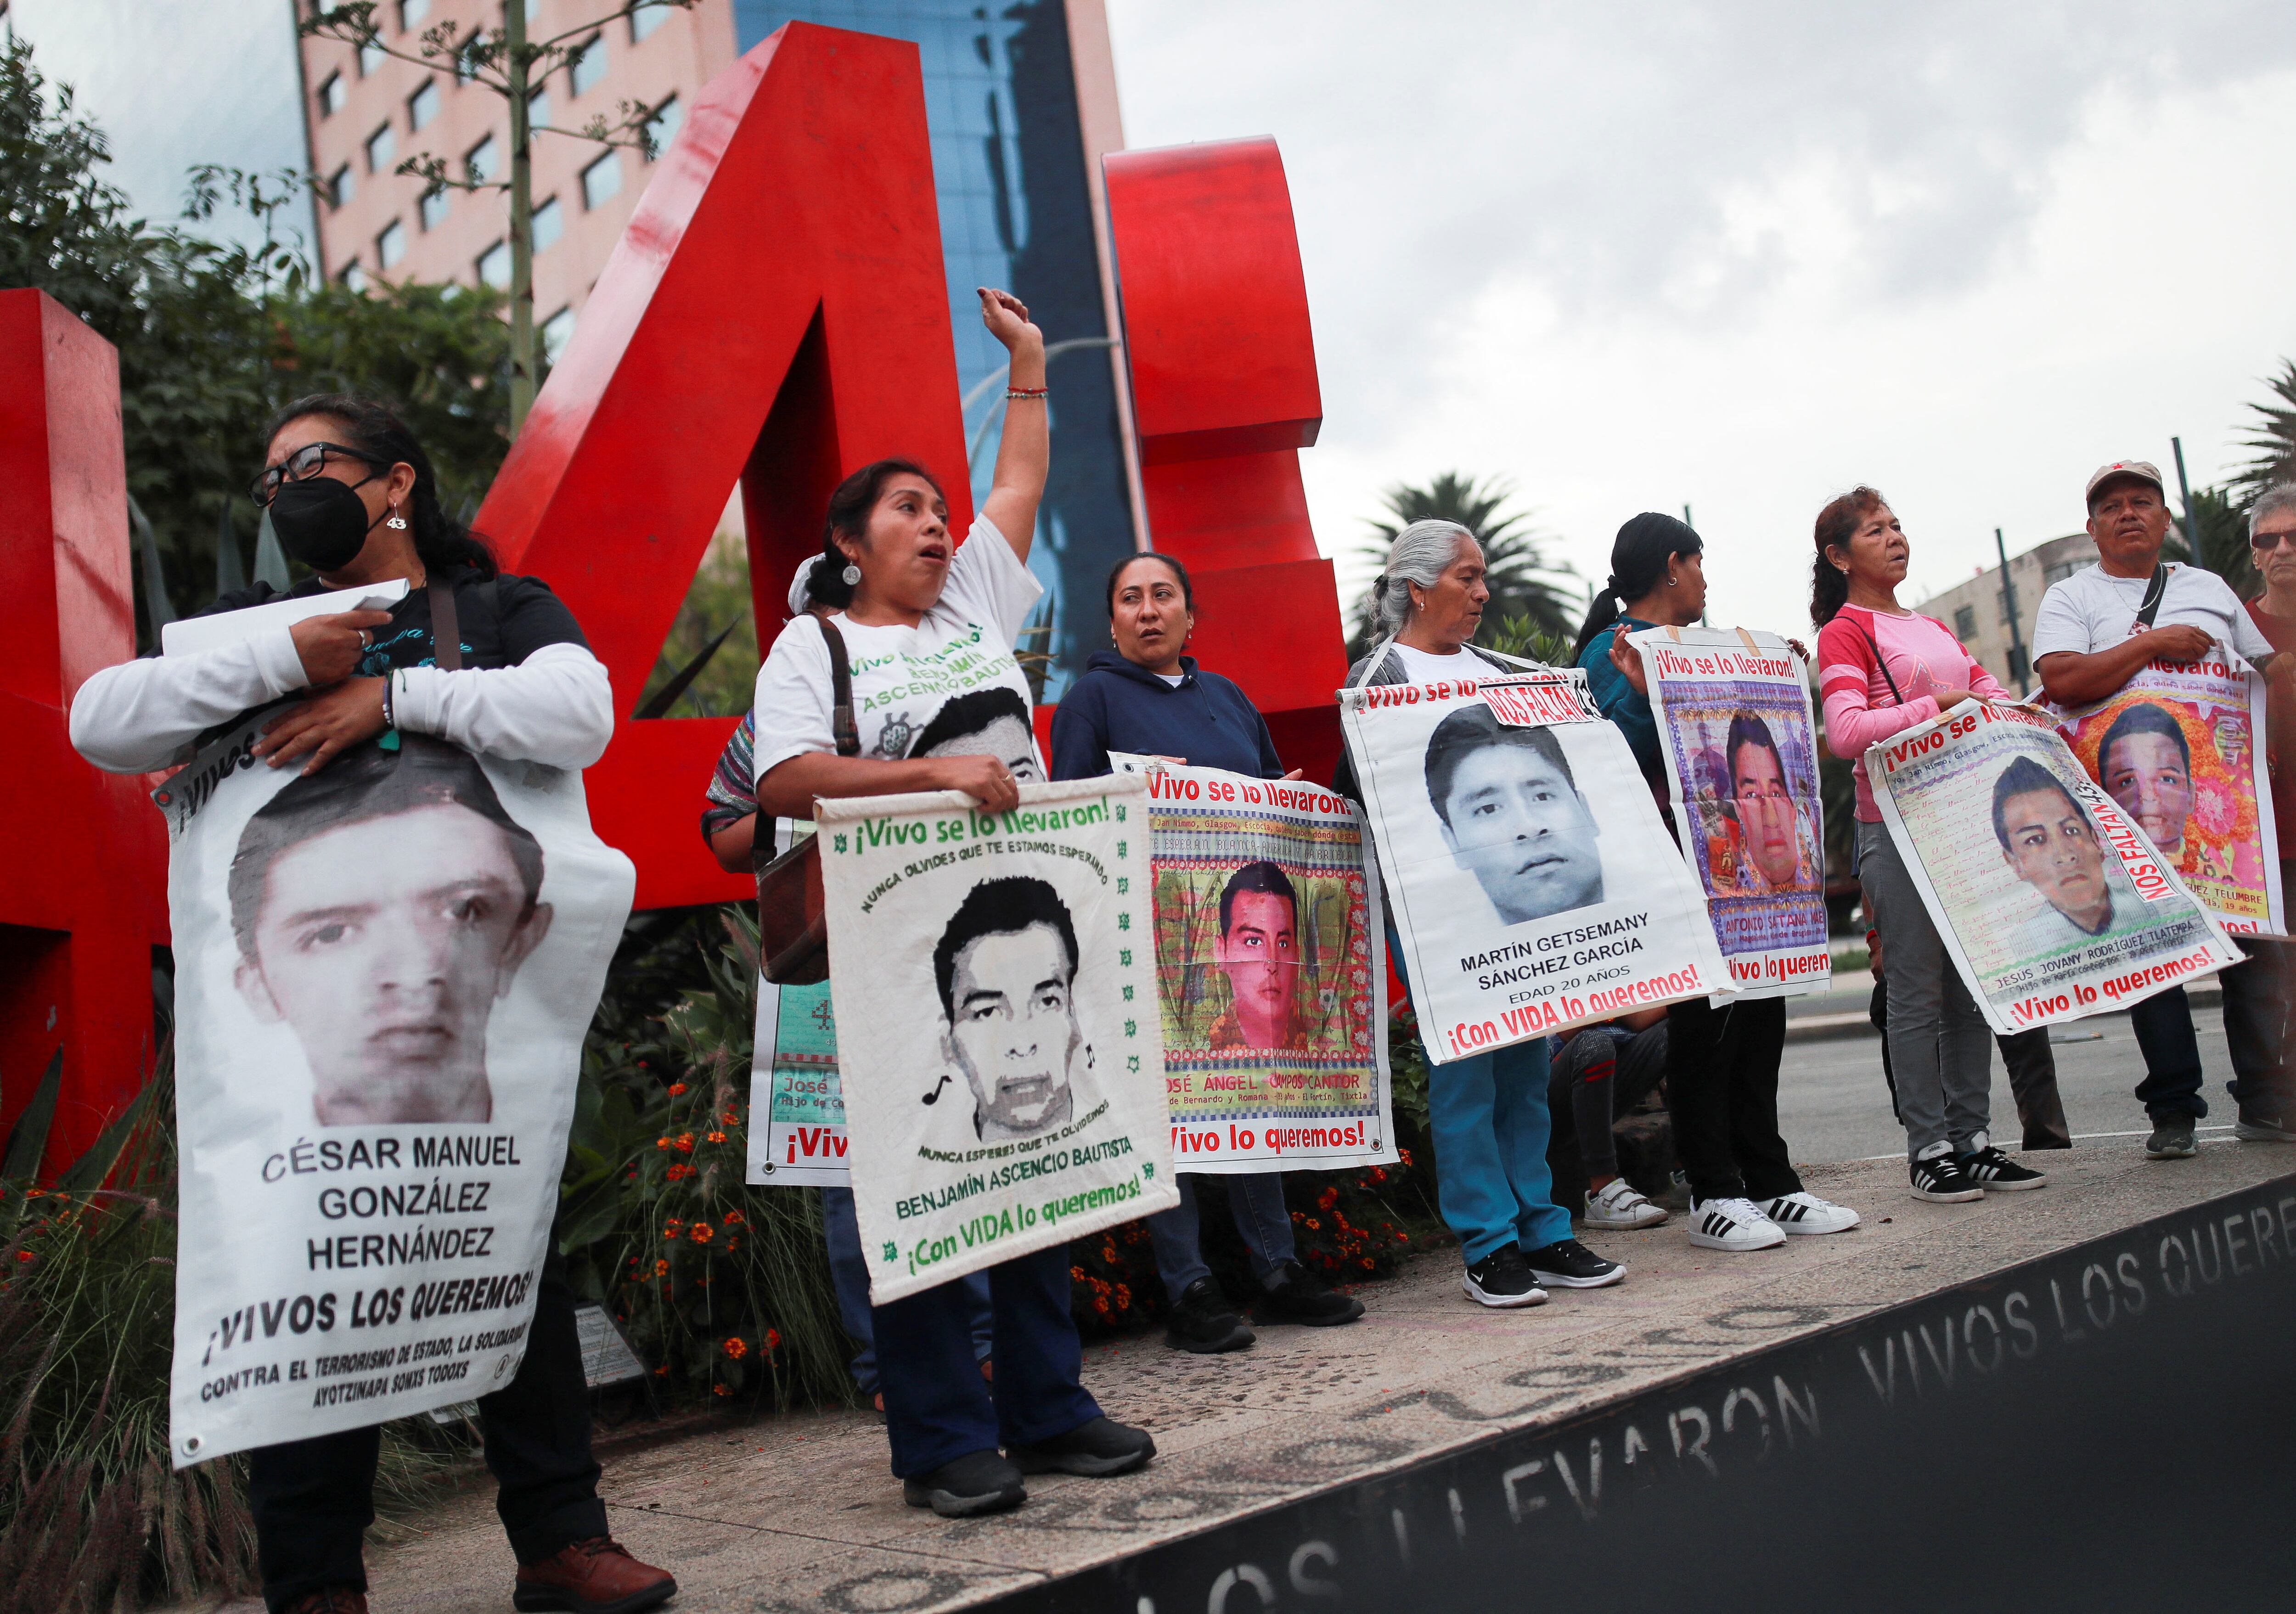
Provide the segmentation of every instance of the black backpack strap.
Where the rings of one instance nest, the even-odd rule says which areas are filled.
[[[1862,635],[1866,637],[1874,654],[1876,666],[1881,672],[1889,688],[1894,702],[1899,706],[1906,703],[1886,664],[1886,660],[1871,631],[1861,622],[1856,622],[1853,618],[1853,625],[1857,627]]]
[[[2169,569],[2166,563],[2157,561],[2137,613],[2137,622],[2141,631],[2152,628],[2162,601],[2169,576]]]
[[[830,656],[832,687],[832,726],[838,755],[847,757],[857,756],[861,750],[855,717],[849,658],[846,644],[826,610],[816,608],[810,611],[819,626]]]
[[[439,669],[451,671],[462,669],[458,612],[452,582],[435,576],[429,580],[426,590],[430,603],[434,663]]]

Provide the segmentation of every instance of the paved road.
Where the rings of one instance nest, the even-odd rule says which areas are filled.
[[[1903,1151],[1904,1135],[1891,1113],[1881,1068],[1880,1038],[1869,1034],[1853,1038],[1788,1042],[1781,1071],[1781,1128],[1797,1160],[1824,1162],[1858,1159]],[[2150,1125],[2131,1094],[2143,1075],[2142,1059],[2124,1013],[2087,1019],[2052,1029],[2061,1092],[2075,1138],[2108,1139],[2127,1132],[2128,1147],[2137,1148]],[[2200,1137],[2227,1136],[2234,1109],[2223,1087],[2230,1074],[2220,1011],[2211,1004],[2195,1011],[2210,1114],[2200,1128]],[[2013,1148],[2019,1137],[2012,1094],[1997,1051],[1993,1064],[1992,1110],[1999,1141]],[[1845,998],[1824,1004],[1826,1012],[1851,1005]]]

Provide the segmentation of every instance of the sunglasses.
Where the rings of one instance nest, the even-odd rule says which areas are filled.
[[[2252,548],[2259,553],[2268,553],[2284,543],[2296,546],[2296,530],[2276,532],[2259,532],[2252,535],[2250,541]]]
[[[250,496],[258,508],[267,507],[285,482],[307,480],[320,474],[331,459],[355,461],[373,468],[387,470],[392,463],[353,447],[325,442],[315,442],[299,448],[277,464],[266,468],[250,486]]]

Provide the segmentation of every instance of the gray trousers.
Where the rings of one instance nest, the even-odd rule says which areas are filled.
[[[1992,1033],[1942,943],[1883,823],[1857,823],[1858,872],[1869,915],[1881,941],[1890,1062],[1911,1159],[1934,1154],[1941,1144],[1964,1153],[1988,1141]]]

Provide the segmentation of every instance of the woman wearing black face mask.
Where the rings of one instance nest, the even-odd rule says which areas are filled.
[[[204,731],[304,691],[309,696],[269,723],[257,750],[272,765],[316,772],[340,753],[402,731],[439,736],[468,751],[575,769],[595,762],[613,733],[611,686],[571,614],[539,580],[502,575],[484,545],[443,514],[428,456],[388,409],[348,396],[300,399],[275,421],[256,490],[287,551],[317,571],[287,597],[406,580],[409,592],[390,610],[327,614],[189,655],[155,656],[97,672],[78,692],[70,717],[74,743],[91,762],[116,772],[144,772],[183,759]],[[520,1608],[644,1610],[675,1594],[672,1577],[636,1560],[611,1540],[590,1447],[588,1407],[572,1295],[554,1249],[541,1272],[525,1357],[508,1385],[478,1399],[488,1460],[501,1485],[497,1506],[518,1561],[513,1597]],[[267,1607],[276,1614],[365,1610],[361,1536],[371,1513],[379,1431],[370,1426],[259,1448],[250,1454],[250,1489]],[[263,584],[217,599],[203,616],[264,604],[275,591]],[[455,653],[440,656],[432,633],[452,609]]]
[[[147,771],[185,759],[199,734],[251,709],[305,690],[310,696],[269,723],[257,752],[271,764],[316,772],[347,748],[396,730],[436,735],[472,750],[576,768],[595,760],[612,730],[611,686],[571,614],[541,580],[502,574],[485,544],[443,512],[429,458],[406,426],[386,407],[347,395],[318,395],[295,401],[275,418],[253,496],[269,510],[283,550],[317,574],[286,591],[286,599],[405,579],[408,591],[388,610],[327,614],[193,657],[152,658],[100,672],[76,696],[70,720],[74,741],[93,763],[119,771]],[[281,597],[263,583],[219,597],[200,615],[235,610]],[[439,595],[449,594],[456,627],[455,653],[440,657],[432,639]]]

